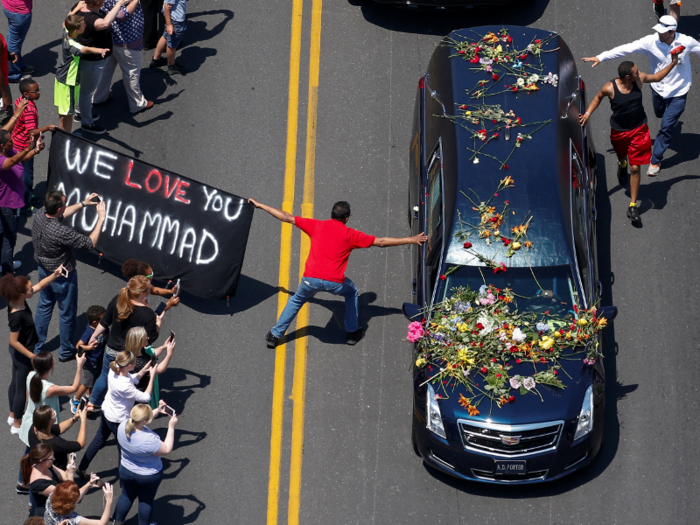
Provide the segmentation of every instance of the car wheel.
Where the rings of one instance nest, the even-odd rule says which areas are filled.
[[[415,453],[418,457],[421,457],[421,455],[418,448],[416,440],[416,421],[414,416],[412,416],[412,421],[411,442],[412,446]]]

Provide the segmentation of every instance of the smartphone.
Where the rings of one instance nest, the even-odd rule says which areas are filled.
[[[77,411],[81,411],[85,408],[86,404],[86,402],[85,398],[81,398]]]
[[[150,357],[150,362],[154,368],[158,363],[158,357],[154,355]]]
[[[160,315],[164,312],[166,305],[166,303],[162,301],[156,309],[155,312],[156,315]]]
[[[171,331],[170,334],[169,340],[170,342],[174,342],[175,338],[175,335],[173,331]]]
[[[82,346],[78,348],[77,355],[80,357],[82,357],[84,353]]]
[[[62,275],[67,278],[69,274],[68,270],[64,267],[61,273],[61,275]]]
[[[95,198],[94,196],[94,200],[96,203],[100,203],[101,201],[101,199],[99,195],[98,194]]]
[[[180,286],[180,279],[178,279],[175,285],[176,291],[173,295],[173,297],[178,297],[181,291]]]
[[[76,453],[70,453],[69,458],[70,456],[70,461],[71,461],[75,462],[77,455],[76,457]]]
[[[162,408],[162,412],[170,416],[171,417],[175,416],[176,414],[173,408],[167,405],[166,405]]]

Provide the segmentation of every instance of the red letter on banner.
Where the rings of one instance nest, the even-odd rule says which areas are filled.
[[[162,184],[162,177],[159,171],[155,170],[152,170],[148,175],[145,182],[146,186],[146,188],[150,193],[154,193],[155,192],[159,189]],[[154,174],[158,177],[158,182],[156,187],[152,189],[149,182]]]
[[[133,166],[133,161],[130,161],[128,169],[126,176],[126,180],[125,181],[128,186],[133,187],[139,189],[141,189],[141,185],[134,183],[130,182],[130,177]]]
[[[190,203],[190,201],[185,199],[181,198],[181,194],[183,197],[185,194],[185,190],[184,192],[183,187],[189,187],[189,183],[182,181],[180,181],[177,187],[177,191],[175,195],[175,200],[188,204]]]

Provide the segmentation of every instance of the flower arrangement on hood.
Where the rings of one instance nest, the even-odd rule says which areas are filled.
[[[426,382],[435,383],[447,397],[449,389],[461,384],[466,388],[467,396],[460,393],[460,404],[469,409],[470,415],[478,415],[478,405],[486,398],[499,407],[516,401],[516,395],[541,395],[537,387],[544,385],[560,389],[566,388],[559,375],[563,370],[559,361],[585,351],[585,364],[594,364],[599,357],[597,334],[607,323],[607,319],[599,316],[595,306],[585,310],[574,305],[574,315],[560,317],[550,313],[519,312],[515,306],[515,292],[510,289],[499,289],[492,285],[483,285],[479,290],[457,287],[449,298],[433,306],[422,322],[414,322],[409,325],[408,339],[416,344],[416,367],[426,369]],[[528,375],[512,373],[515,364],[532,364],[532,372]]]

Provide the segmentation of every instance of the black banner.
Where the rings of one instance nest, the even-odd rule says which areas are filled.
[[[107,214],[97,248],[106,258],[119,264],[130,258],[146,261],[154,270],[155,278],[160,280],[181,279],[182,289],[199,297],[221,299],[234,295],[243,263],[254,207],[242,198],[129,157],[71,134],[58,130],[51,139],[48,190],[61,190],[66,194],[68,206],[81,201],[94,191],[105,201]],[[96,208],[90,205],[67,219],[65,223],[88,236],[97,222]]]

